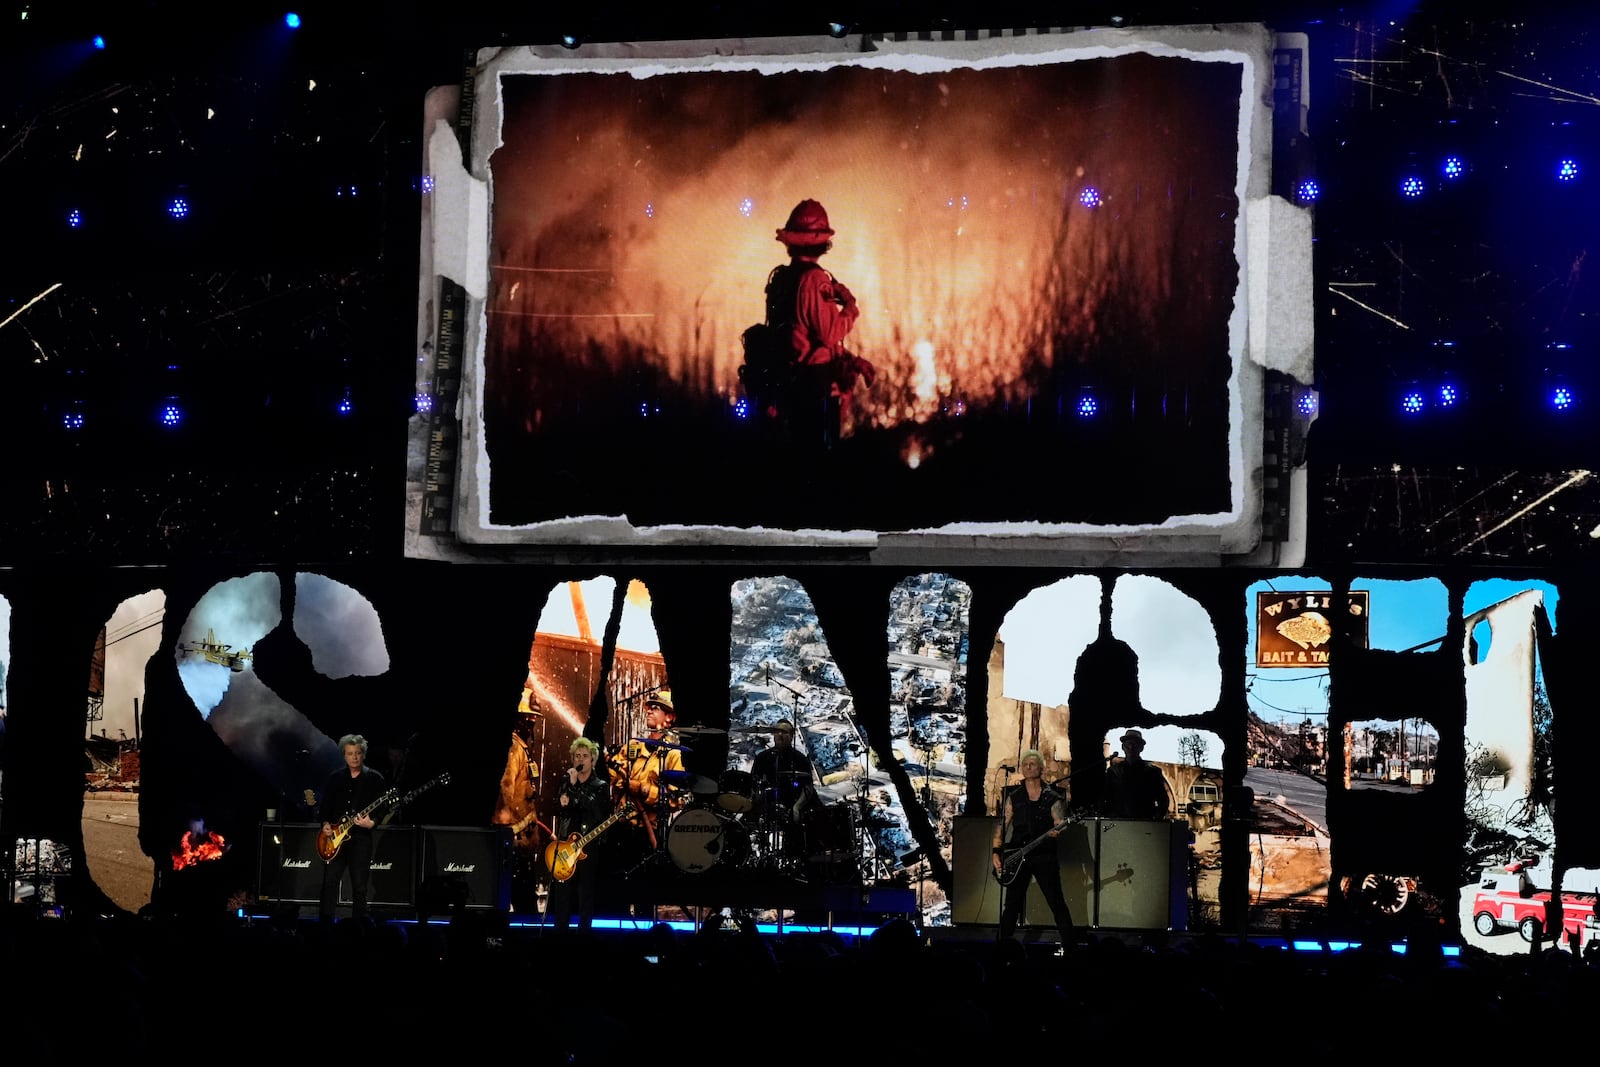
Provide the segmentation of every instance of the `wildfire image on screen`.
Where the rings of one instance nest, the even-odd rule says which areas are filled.
[[[1230,509],[1230,392],[1237,335],[1246,67],[1233,52],[1197,58],[1134,51],[1062,61],[1025,60],[927,69],[904,63],[630,72],[503,73],[498,80],[499,136],[486,162],[491,201],[488,286],[481,345],[483,446],[489,464],[488,523],[499,526],[590,516],[622,516],[637,526],[683,523],[804,530],[915,530],[954,522],[1149,523]]]

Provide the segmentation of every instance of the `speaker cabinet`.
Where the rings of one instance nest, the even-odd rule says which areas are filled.
[[[995,817],[956,817],[952,847],[953,867],[952,920],[953,924],[998,924],[1003,890],[992,874],[992,853]],[[1093,921],[1093,836],[1087,824],[1073,824],[1057,839],[1055,847],[1061,874],[1062,889],[1075,925],[1087,928]],[[1024,921],[1029,927],[1054,931],[1054,919],[1046,901],[1030,880]]]
[[[1169,927],[1172,824],[1166,821],[1121,819],[1099,821],[1100,862],[1097,925],[1117,929],[1164,929]]]
[[[509,827],[478,828],[472,827],[424,826],[418,828],[420,836],[420,881],[417,904],[431,912],[459,908],[508,912],[510,908],[512,839]]]
[[[1094,819],[1075,821],[1055,842],[1063,890],[1075,924],[1083,928],[1186,930],[1187,926],[1187,847],[1191,837],[1185,822]],[[957,924],[998,924],[1001,888],[992,876],[992,843],[996,820],[992,817],[960,817],[955,820],[952,850],[953,864],[952,923]],[[1054,921],[1041,894],[1029,884],[1025,921],[1029,927],[1051,929]]]
[[[319,902],[324,862],[318,854],[315,846],[320,824],[302,823],[263,823],[259,825],[257,900],[315,904]]]
[[[368,889],[369,906],[413,907],[415,900],[416,880],[416,830],[408,826],[379,826],[374,828],[373,852]],[[341,879],[339,903],[348,906],[351,902],[348,879]]]
[[[315,849],[320,823],[263,823],[259,825],[257,896],[260,901],[319,904],[325,863]],[[416,896],[416,832],[413,827],[375,827],[367,903],[373,906],[412,907]],[[347,906],[352,902],[347,879],[341,879],[338,903]]]

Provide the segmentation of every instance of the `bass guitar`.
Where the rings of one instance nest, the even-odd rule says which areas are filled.
[[[554,840],[545,848],[544,855],[546,867],[555,879],[563,882],[569,880],[576,871],[578,862],[586,857],[585,847],[616,823],[631,814],[633,807],[632,802],[625,802],[620,808],[591,831],[581,836],[575,833],[564,839]]]
[[[345,819],[330,830],[320,830],[316,842],[317,853],[326,861],[332,861],[337,855],[358,821],[367,817],[387,803],[396,802],[396,808],[401,807],[429,789],[448,782],[450,774],[446,772],[399,798],[397,789],[390,789],[359,812]]]
[[[991,864],[991,872],[1001,886],[1009,886],[1017,879],[1026,858],[1029,854],[1068,826],[1072,820],[1068,820],[1058,824],[1019,848],[1010,851],[1003,856],[1000,868],[996,871]]]

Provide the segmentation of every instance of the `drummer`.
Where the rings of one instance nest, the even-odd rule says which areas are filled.
[[[806,809],[816,801],[813,766],[807,755],[794,747],[795,724],[784,718],[773,727],[773,746],[760,752],[753,760],[752,773],[762,789],[769,817],[781,822],[798,822]]]
[[[687,792],[664,787],[661,778],[662,772],[685,773],[680,737],[672,728],[677,720],[671,690],[662,687],[644,701],[646,731],[642,737],[630,739],[608,762],[608,771],[615,798],[633,802],[651,848],[658,847],[661,815],[683,805]]]

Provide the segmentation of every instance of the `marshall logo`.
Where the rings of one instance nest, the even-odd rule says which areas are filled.
[[[373,862],[370,866],[370,870],[375,871],[388,871],[393,869],[393,862]]]
[[[452,861],[446,864],[444,868],[444,873],[470,873],[475,871],[476,864],[461,864]]]
[[[309,859],[299,860],[285,856],[282,862],[283,868],[300,869],[308,869],[311,865]]]

